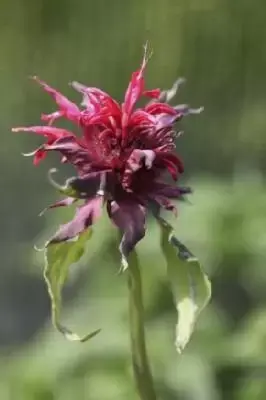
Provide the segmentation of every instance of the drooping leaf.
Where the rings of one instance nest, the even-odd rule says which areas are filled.
[[[198,260],[177,238],[174,234],[173,228],[163,218],[157,217],[161,228],[161,242],[162,248],[167,264],[167,273],[171,286],[176,308],[178,312],[178,319],[176,327],[176,348],[180,354],[188,342],[194,329],[195,323],[199,315],[210,299],[211,295],[211,284],[203,270]]]
[[[58,243],[47,243],[45,251],[45,260],[44,277],[48,288],[48,292],[51,300],[52,321],[57,330],[63,334],[68,340],[84,342],[99,333],[100,329],[94,331],[82,337],[71,331],[60,323],[61,299],[61,294],[63,286],[67,279],[69,268],[80,260],[84,253],[87,240],[91,237],[92,231],[88,230],[79,236],[76,240]]]

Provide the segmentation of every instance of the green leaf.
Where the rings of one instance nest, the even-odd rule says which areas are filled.
[[[48,291],[51,301],[52,321],[57,330],[63,334],[68,340],[84,342],[99,333],[100,329],[94,331],[82,337],[71,331],[59,323],[61,306],[61,293],[63,286],[67,279],[70,266],[80,260],[84,253],[87,240],[92,236],[92,230],[87,230],[86,232],[79,236],[76,240],[72,241],[57,243],[47,243],[45,250],[45,263],[44,276],[48,289]]]
[[[173,294],[178,315],[178,319],[176,327],[176,348],[180,354],[188,342],[194,329],[195,323],[199,315],[210,299],[211,295],[211,284],[203,270],[198,260],[177,238],[174,234],[173,228],[163,218],[157,217],[161,227],[161,243],[163,252],[166,259],[168,277],[171,284]]]

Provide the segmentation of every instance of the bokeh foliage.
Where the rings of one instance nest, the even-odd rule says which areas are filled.
[[[186,167],[185,180],[196,190],[189,203],[182,205],[175,225],[178,235],[201,260],[213,282],[213,300],[202,315],[192,340],[182,358],[174,350],[175,311],[166,278],[166,267],[158,248],[159,230],[150,222],[148,235],[139,247],[144,277],[148,344],[158,390],[163,400],[264,400],[266,393],[266,330],[265,257],[266,191],[264,185],[265,152],[266,54],[264,49],[266,4],[264,0],[249,1],[245,0],[149,0],[109,1],[67,0],[0,0],[0,88],[2,96],[0,118],[2,141],[0,152],[1,177],[1,255],[0,330],[1,359],[0,398],[4,400],[67,400],[75,397],[88,400],[135,399],[131,378],[129,344],[127,326],[127,297],[125,279],[117,275],[119,256],[115,249],[116,231],[103,219],[91,240],[86,261],[73,274],[65,292],[65,307],[64,320],[85,332],[102,326],[102,333],[88,344],[82,345],[65,342],[51,327],[49,319],[49,304],[44,283],[41,279],[41,259],[32,250],[34,244],[42,244],[59,221],[66,220],[72,212],[54,211],[38,219],[38,212],[57,197],[47,183],[46,174],[49,167],[58,165],[58,159],[51,157],[36,170],[22,155],[40,142],[31,136],[10,134],[11,126],[39,123],[39,113],[52,111],[54,105],[46,95],[27,78],[35,73],[79,102],[78,97],[67,84],[73,79],[102,88],[121,100],[131,72],[140,64],[143,43],[148,39],[155,51],[148,68],[147,83],[149,87],[169,87],[178,76],[186,76],[187,83],[180,93],[180,100],[195,106],[205,105],[205,114],[185,120],[181,125],[186,133],[178,142],[178,149],[183,156]],[[62,177],[73,174],[72,170],[61,167]]]

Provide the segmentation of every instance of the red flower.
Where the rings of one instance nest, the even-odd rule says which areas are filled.
[[[82,94],[83,98],[81,109],[60,93],[35,76],[34,79],[51,95],[57,104],[59,110],[49,115],[42,115],[42,119],[48,125],[14,128],[13,132],[24,131],[32,132],[46,137],[47,141],[33,153],[35,165],[45,158],[48,151],[57,151],[62,155],[62,162],[68,162],[76,168],[77,177],[69,179],[64,188],[59,189],[69,196],[50,207],[66,206],[82,198],[85,203],[78,207],[74,219],[61,227],[49,243],[65,241],[77,236],[94,223],[101,213],[102,206],[106,203],[110,218],[123,234],[120,248],[124,268],[127,264],[126,257],[145,233],[145,216],[147,207],[150,203],[166,209],[176,211],[170,199],[178,199],[190,192],[190,188],[183,188],[166,184],[162,180],[163,173],[167,171],[175,181],[183,171],[183,165],[179,157],[174,153],[176,133],[173,127],[183,116],[194,113],[199,113],[201,109],[191,109],[186,105],[172,106],[168,104],[176,92],[183,80],[179,79],[169,91],[145,90],[144,83],[144,73],[148,59],[146,49],[141,67],[133,74],[125,95],[124,103],[121,105],[101,89],[85,86],[76,82],[72,83],[73,88]],[[82,136],[78,137],[70,131],[52,126],[53,122],[60,117],[70,120],[80,128]],[[143,95],[151,99],[143,108],[136,108],[136,103]]]

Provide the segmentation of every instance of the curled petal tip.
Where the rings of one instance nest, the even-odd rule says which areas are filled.
[[[63,187],[53,179],[52,175],[54,175],[58,170],[55,168],[51,168],[48,172],[48,180],[52,186],[59,190],[60,192],[63,188]]]
[[[42,113],[41,116],[41,120],[45,122],[49,122],[50,119],[48,114]]]
[[[143,61],[145,66],[147,63],[151,58],[153,54],[153,50],[150,46],[148,39],[144,45],[144,56]]]
[[[21,152],[22,156],[29,157],[33,156],[37,153],[35,152],[39,150],[34,150],[31,152],[26,153],[22,153]]]
[[[33,76],[29,76],[29,80],[30,79],[36,82],[40,83],[40,78],[36,75],[31,75]]]
[[[199,114],[203,112],[204,111],[204,107],[203,106],[195,109],[190,109],[189,112],[191,114]]]
[[[47,246],[46,242],[43,248],[36,247],[38,246],[36,245],[34,245],[34,250],[38,252],[40,252],[44,251]]]
[[[186,82],[186,79],[183,77],[179,77],[174,83],[170,89],[162,91],[161,95],[159,99],[159,100],[163,101],[167,103],[171,101],[175,96],[178,91],[180,86]]]
[[[68,85],[77,90],[78,89],[80,90],[83,86],[82,84],[76,81],[70,81],[68,84]]]
[[[58,171],[56,168],[53,168],[49,170],[48,175],[48,180],[51,185],[57,190],[61,193],[73,198],[78,199],[76,198],[80,198],[80,193],[75,190],[71,185],[71,180],[67,180],[65,184],[63,185],[55,181],[52,175]]]
[[[40,217],[42,217],[45,213],[47,210],[47,208],[43,209],[38,215]]]
[[[149,46],[149,42],[147,39],[143,46],[145,54],[147,52],[148,44]]]
[[[184,77],[179,77],[174,84],[179,86],[180,85],[186,83],[186,78]]]
[[[147,59],[147,56],[149,44],[149,43],[147,39],[143,46],[144,54],[144,59]]]
[[[84,93],[85,89],[85,86],[82,84],[76,81],[72,81],[71,83],[70,81],[70,84],[76,91]]]
[[[184,131],[179,131],[177,132],[175,137],[178,138],[180,138],[184,133]]]
[[[42,217],[46,212],[47,210],[48,212],[49,207],[47,207],[43,209],[38,215],[40,217]]]
[[[180,86],[186,83],[186,78],[182,77],[181,77],[177,79],[174,83],[172,87],[172,88],[168,91],[172,93],[172,96],[174,96],[178,90]]]
[[[69,86],[73,87],[74,89],[75,87],[78,83],[77,81],[76,81],[70,81],[69,84]]]
[[[54,183],[55,182],[52,177],[52,175],[53,175],[58,172],[58,169],[56,168],[53,168],[49,169],[48,173],[48,177],[49,181],[52,181]]]
[[[27,130],[23,127],[14,127],[16,128],[12,128],[11,131],[17,133],[15,132],[24,131]]]
[[[50,175],[55,173],[59,170],[56,168],[52,168],[48,171],[48,175],[49,173]]]

